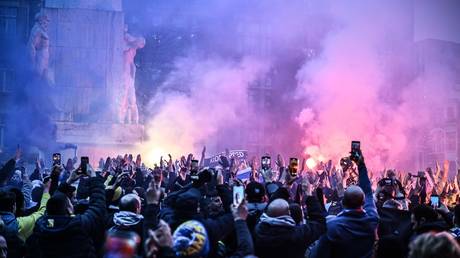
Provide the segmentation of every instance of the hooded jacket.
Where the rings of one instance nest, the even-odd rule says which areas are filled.
[[[255,248],[256,256],[263,258],[288,257],[290,258],[303,257],[308,246],[320,237],[325,232],[326,228],[324,214],[322,214],[319,202],[315,197],[308,197],[306,201],[308,209],[308,219],[306,224],[300,225],[296,225],[291,216],[270,217],[264,213],[260,218],[260,220],[255,229]]]
[[[90,201],[88,209],[81,215],[72,216],[45,215],[38,220],[33,235],[33,253],[35,257],[96,257],[95,243],[101,239],[94,239],[94,236],[97,236],[103,221],[106,212],[105,201],[105,195],[103,183],[103,179],[99,177],[95,177],[89,179],[90,197]]]
[[[3,233],[7,241],[7,244],[9,248],[9,257],[20,257],[23,251],[24,243],[26,240],[33,232],[36,221],[44,214],[46,207],[47,202],[50,197],[49,193],[44,193],[41,200],[40,207],[37,211],[28,216],[20,217],[15,217],[14,213],[8,212],[0,212],[0,217],[3,221],[5,226],[4,227]]]

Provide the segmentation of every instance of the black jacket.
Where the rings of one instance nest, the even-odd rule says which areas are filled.
[[[237,240],[237,250],[229,257],[232,258],[238,258],[243,257],[254,254],[254,247],[252,238],[247,225],[245,221],[243,220],[238,220],[234,222]]]
[[[365,200],[364,209],[350,210],[345,209],[334,218],[327,222],[327,234],[321,237],[317,246],[313,249],[311,257],[316,258],[329,258],[333,257],[348,258],[371,258],[373,254],[373,250],[379,218],[373,198],[370,181],[364,164],[358,165],[359,175],[359,185],[365,194]]]
[[[288,257],[290,258],[303,257],[308,246],[326,232],[326,226],[324,214],[321,211],[320,204],[316,197],[308,197],[306,200],[308,211],[308,219],[306,224],[300,225],[296,225],[293,219],[288,216],[285,218],[280,218],[278,222],[271,219],[265,220],[266,216],[264,213],[255,229],[255,248],[256,256],[263,258],[271,258]]]
[[[98,250],[95,250],[95,242],[102,241],[99,239],[94,239],[100,229],[100,225],[103,223],[106,212],[105,199],[105,193],[102,177],[95,177],[89,179],[90,201],[88,209],[83,214],[72,217],[68,216],[52,216],[46,215],[39,219],[36,224],[33,235],[35,248],[35,257],[96,257]]]

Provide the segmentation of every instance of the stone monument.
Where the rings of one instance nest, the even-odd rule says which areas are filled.
[[[29,53],[29,56],[33,72],[40,78],[45,80],[49,82],[51,81],[48,73],[49,59],[49,46],[48,27],[49,21],[48,16],[42,11],[35,15],[35,23],[31,31],[27,45]]]
[[[137,49],[145,47],[145,38],[141,37],[136,37],[128,33],[128,28],[125,24],[124,45],[123,54],[124,58],[123,69],[123,89],[121,99],[119,117],[119,123],[125,123],[126,119],[128,123],[139,124],[138,106],[137,108],[135,88],[135,82],[136,66],[134,63],[134,58],[136,54]]]
[[[54,86],[58,96],[55,101],[57,107],[62,113],[56,124],[56,142],[61,143],[68,143],[77,144],[79,150],[90,155],[95,152],[106,153],[110,150],[117,149],[121,151],[123,146],[128,146],[142,141],[144,134],[142,125],[134,124],[119,124],[119,114],[121,102],[120,96],[126,88],[124,81],[125,48],[124,41],[124,21],[121,0],[45,0],[43,9],[50,21],[48,28],[49,48],[49,68],[54,71]],[[134,122],[139,121],[136,117]]]

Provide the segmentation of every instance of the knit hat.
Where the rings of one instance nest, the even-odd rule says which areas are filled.
[[[67,205],[67,198],[65,194],[61,193],[55,193],[48,201],[46,206],[46,210],[48,215],[66,215],[67,213],[67,209],[66,211]]]
[[[173,248],[175,252],[177,257],[205,257],[209,254],[210,244],[208,238],[207,232],[203,224],[198,221],[194,220],[190,220],[181,224],[175,231],[173,235]]]
[[[261,200],[265,195],[265,190],[264,186],[260,183],[256,182],[249,182],[251,183],[247,184],[245,192],[246,192],[247,198],[247,199],[249,202]]]
[[[195,215],[197,211],[201,197],[201,194],[199,190],[195,188],[192,188],[178,195],[174,207],[175,212],[182,215]]]

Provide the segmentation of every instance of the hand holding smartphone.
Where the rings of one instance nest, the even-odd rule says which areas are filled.
[[[233,205],[237,207],[244,201],[244,186],[235,185],[234,187],[233,185]]]
[[[263,170],[268,170],[271,166],[271,157],[269,156],[262,156],[261,161],[261,166]]]
[[[289,171],[289,172],[292,178],[293,177],[297,177],[298,171],[299,160],[296,158],[290,158]]]
[[[87,168],[89,163],[89,157],[85,156],[83,156],[81,157],[80,168],[80,174],[85,174],[86,176],[87,172]]]
[[[360,141],[352,141],[351,144],[351,150],[350,155],[351,153],[350,159],[356,162],[360,162],[358,161],[362,160],[361,154]]]

